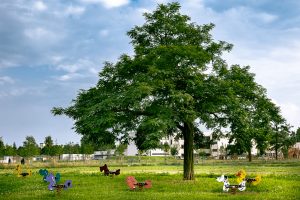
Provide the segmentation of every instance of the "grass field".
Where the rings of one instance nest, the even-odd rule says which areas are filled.
[[[113,177],[105,177],[99,170],[99,166],[104,164],[104,161],[91,163],[59,163],[55,165],[47,163],[39,163],[27,165],[33,172],[32,176],[23,178],[15,176],[14,165],[9,166],[5,165],[0,166],[0,199],[86,199],[125,200],[133,199],[142,200],[172,200],[181,200],[186,199],[190,200],[201,199],[285,199],[300,199],[300,161],[293,161],[287,161],[269,162],[255,161],[249,164],[247,161],[208,161],[201,163],[195,165],[195,175],[196,179],[193,181],[182,181],[182,165],[178,164],[169,165],[157,164],[149,162],[147,165],[140,165],[136,164],[131,166],[125,165],[120,165],[113,161],[106,161],[110,169],[121,168],[121,175]],[[236,179],[234,175],[239,169],[245,169],[248,177],[253,177],[258,174],[262,175],[262,182],[256,186],[247,186],[246,191],[234,194],[223,192],[222,189],[223,184],[216,181],[216,177],[225,174],[229,176],[229,182],[236,185]],[[47,189],[47,184],[38,173],[39,168],[46,168],[54,173],[61,172],[61,183],[69,179],[73,181],[73,187],[67,190],[63,190],[60,194]],[[153,185],[152,189],[146,189],[139,191],[130,191],[125,183],[125,178],[131,174],[139,181],[150,179]]]

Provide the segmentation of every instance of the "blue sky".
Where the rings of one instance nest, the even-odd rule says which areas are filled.
[[[55,106],[68,106],[76,96],[79,89],[87,89],[95,84],[98,79],[97,75],[103,66],[103,61],[110,61],[115,62],[122,53],[133,54],[129,39],[126,34],[133,26],[144,24],[143,12],[151,12],[158,4],[172,2],[164,0],[1,0],[0,5],[0,135],[5,143],[21,145],[26,136],[33,135],[38,143],[43,142],[45,137],[49,135],[59,144],[65,144],[69,142],[79,142],[81,137],[72,130],[72,120],[62,116],[53,116],[49,111]],[[229,64],[251,65],[251,72],[256,73],[256,81],[267,89],[268,95],[281,109],[283,115],[294,128],[300,127],[300,1],[294,0],[190,0],[179,1],[182,7],[181,11],[191,17],[191,21],[200,24],[213,22],[216,26],[213,32],[215,40],[224,40],[235,45],[233,51],[223,56]]]

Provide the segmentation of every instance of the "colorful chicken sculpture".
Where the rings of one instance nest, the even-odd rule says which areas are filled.
[[[16,172],[18,177],[25,177],[33,175],[32,174],[31,170],[29,170],[25,172],[22,171],[21,165],[18,164],[16,167]]]
[[[120,169],[118,169],[114,171],[109,170],[106,164],[104,166],[100,166],[100,172],[102,172],[103,171],[105,176],[111,175],[112,176],[121,174],[120,173]]]
[[[53,191],[55,188],[56,190],[59,194],[61,190],[64,189],[66,190],[67,189],[71,187],[72,187],[72,181],[70,180],[65,181],[65,183],[63,184],[57,184],[56,177],[51,173],[46,177],[46,181],[49,182],[48,189],[51,191]]]
[[[246,180],[242,180],[242,181],[235,185],[231,185],[228,180],[228,177],[223,175],[219,176],[221,177],[217,177],[217,181],[219,182],[223,182],[224,183],[223,186],[223,191],[228,192],[230,190],[233,195],[236,191],[237,190],[242,191],[246,190]]]
[[[137,182],[137,181],[133,176],[129,176],[126,178],[126,182],[128,186],[131,190],[140,189],[140,190],[144,188],[151,188],[152,186],[151,180],[147,180],[144,182]]]
[[[39,174],[43,176],[43,180],[46,182],[48,181],[46,180],[48,175],[49,175],[49,173],[47,169],[40,169],[39,172]],[[56,173],[55,177],[55,181],[58,182],[60,181],[60,173]]]
[[[262,176],[258,175],[254,178],[250,178],[246,177],[246,173],[245,170],[241,169],[243,170],[239,170],[237,174],[236,173],[237,178],[237,182],[239,182],[243,180],[246,180],[246,182],[252,184],[252,185],[256,185],[260,183],[261,181],[261,177]]]

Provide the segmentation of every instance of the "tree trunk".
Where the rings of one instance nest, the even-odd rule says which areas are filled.
[[[248,149],[248,159],[250,163],[252,160],[251,147],[249,151]]]
[[[184,123],[183,133],[184,139],[184,175],[183,179],[186,180],[194,180],[194,156],[193,152],[194,140],[194,135],[193,124],[191,123]]]

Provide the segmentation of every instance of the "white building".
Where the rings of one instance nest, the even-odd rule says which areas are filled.
[[[108,150],[106,151],[95,151],[93,155],[93,159],[98,160],[106,159],[107,157],[112,156],[114,155],[115,151],[116,150]]]
[[[177,148],[177,152],[178,152],[176,156],[182,158],[183,158],[184,154],[184,140],[182,139],[175,139],[175,137],[173,136],[169,136],[160,140],[160,145],[162,145],[166,143],[171,147],[173,147]],[[154,149],[148,150],[146,154],[150,156],[170,156],[170,150],[167,152],[160,148],[158,148]],[[128,156],[134,156],[138,154],[138,150],[134,142],[131,142],[128,146],[127,150],[125,151],[125,155]],[[203,149],[201,150],[208,154],[211,154],[211,151],[208,149]],[[216,157],[218,155],[219,149],[218,151],[219,146],[218,145],[213,147],[218,149],[214,150],[217,151]],[[194,154],[197,154],[197,152],[198,151],[194,150]]]
[[[70,161],[74,161],[81,160],[91,159],[92,155],[88,154],[63,154],[61,155],[60,156],[60,160]]]
[[[210,149],[201,149],[193,152],[196,154],[203,152],[206,154],[210,154],[213,158],[217,159],[224,158],[226,154],[226,149],[228,145],[228,139],[223,138],[213,143],[210,147]],[[184,154],[184,141],[185,140],[181,139],[176,140],[174,136],[170,136],[159,141],[162,146],[165,142],[166,143],[171,147],[176,147],[178,151],[178,153],[176,156],[183,158]],[[158,149],[152,149],[147,152],[147,155],[152,156],[164,156],[166,155],[169,156],[171,151],[167,152],[160,148],[156,148]],[[132,156],[137,155],[138,151],[136,146],[132,141],[125,152],[125,155],[130,156]],[[257,155],[258,151],[256,148],[256,144],[254,142],[251,150],[251,154],[253,155]],[[211,133],[205,133],[203,134],[207,137],[211,137]],[[242,159],[246,159],[245,155],[244,157],[240,156],[239,158]]]
[[[2,161],[1,159],[0,162],[1,163],[7,163],[5,164],[11,163],[15,163],[16,161],[13,156],[4,156]]]
[[[176,147],[178,152],[176,156],[183,157],[184,149],[184,140],[181,139],[177,140],[172,136],[168,136],[170,137],[164,138],[161,141],[160,139],[160,144],[162,145],[166,143],[167,144],[171,147]],[[163,156],[167,155],[167,156],[171,155],[170,152],[166,152],[162,149],[159,148],[155,149],[149,150],[149,155],[152,156]]]

